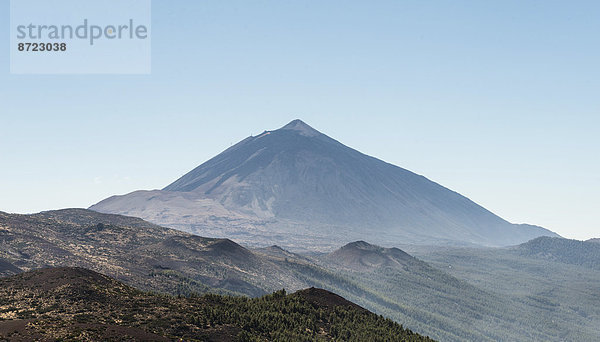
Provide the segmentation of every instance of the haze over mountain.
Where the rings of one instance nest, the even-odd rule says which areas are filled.
[[[262,245],[276,244],[292,248],[332,249],[336,245],[358,240],[367,240],[384,245],[393,245],[398,243],[451,244],[497,246],[515,245],[543,235],[558,236],[542,227],[511,224],[465,197],[419,175],[356,151],[321,133],[299,120],[295,120],[282,128],[246,138],[183,176],[162,190],[134,192],[123,196],[113,196],[91,207],[92,210],[140,217],[155,223],[207,236],[228,237],[247,244]]]

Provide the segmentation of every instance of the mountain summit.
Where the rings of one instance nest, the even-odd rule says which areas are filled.
[[[290,130],[298,132],[302,135],[312,137],[318,136],[322,134],[307,124],[302,121],[302,120],[298,119],[294,120],[288,124],[281,128],[281,130]]]
[[[321,133],[300,120],[294,120],[282,128],[246,138],[183,176],[162,190],[136,192],[123,196],[111,197],[90,208],[97,211],[138,216],[156,223],[201,234],[232,238],[242,242],[270,245],[275,243],[292,249],[304,246],[320,246],[331,247],[352,241],[364,239],[385,245],[404,243],[443,244],[472,244],[494,246],[518,244],[542,235],[556,236],[551,232],[539,227],[511,224],[478,205],[465,197],[419,175],[356,151]]]

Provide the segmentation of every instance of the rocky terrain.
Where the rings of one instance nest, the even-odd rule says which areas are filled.
[[[254,296],[262,295],[284,287],[293,291],[310,286],[308,282],[274,258],[258,253],[254,253],[230,240],[205,238],[151,224],[140,219],[116,215],[103,214],[83,209],[69,209],[30,215],[16,215],[0,213],[0,273],[7,275],[44,267],[69,266],[85,267],[108,275],[142,289],[171,293],[214,292],[239,293]],[[306,261],[298,261],[298,267],[303,268]]]

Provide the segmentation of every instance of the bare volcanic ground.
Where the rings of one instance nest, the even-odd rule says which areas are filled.
[[[269,256],[255,253],[229,240],[205,238],[152,224],[137,218],[102,213],[81,209],[68,209],[31,215],[19,215],[0,213],[0,275],[8,275],[44,267],[85,267],[114,277],[131,285],[147,290],[181,294],[213,292],[246,294],[252,296],[260,296],[284,287],[291,290],[298,290],[312,285],[281,263],[275,262]]]

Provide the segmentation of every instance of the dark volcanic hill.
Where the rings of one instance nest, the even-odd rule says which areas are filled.
[[[373,245],[363,241],[360,241],[348,244],[326,256],[327,260],[340,266],[359,271],[373,271],[382,267],[392,267],[410,269],[411,267],[420,266],[424,263],[401,250],[397,248],[385,248]]]
[[[214,295],[186,297],[173,297],[142,292],[96,272],[80,268],[50,268],[21,274],[0,280],[0,341],[56,341],[60,340],[81,341],[245,341],[265,340],[296,341],[316,340],[323,341],[432,341],[405,329],[399,325],[374,314],[328,291],[313,288],[288,295],[280,291],[262,298],[250,299]]]
[[[358,152],[319,132],[298,119],[281,128],[245,139],[191,171],[162,190],[135,192],[127,195],[110,197],[90,208],[97,211],[141,217],[155,223],[198,233],[204,236],[217,236],[233,238],[242,242],[266,245],[276,244],[293,249],[307,246],[328,247],[362,239],[386,245],[401,243],[470,244],[497,246],[518,244],[542,235],[557,236],[551,232],[540,227],[511,224],[465,197],[419,175]]]

